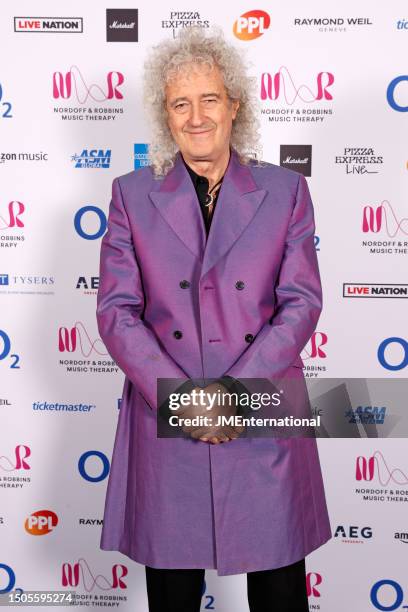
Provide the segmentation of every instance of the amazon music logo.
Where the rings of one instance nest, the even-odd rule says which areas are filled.
[[[25,210],[25,205],[19,201],[11,201],[5,206],[0,205],[0,248],[17,248],[17,246],[25,241],[25,237],[20,230],[25,227],[24,226],[23,214]]]
[[[312,123],[316,125],[322,124],[327,117],[334,115],[330,104],[333,100],[333,92],[334,76],[332,72],[324,71],[318,72],[311,83],[300,83],[290,72],[286,66],[281,66],[277,72],[273,73],[265,72],[260,75],[260,97],[261,101],[281,103],[281,107],[276,104],[265,106],[261,107],[261,115],[265,115],[270,122]],[[324,103],[320,107],[318,103]]]
[[[105,599],[103,594],[99,594],[100,591],[107,593],[113,590],[123,591],[127,589],[127,582],[125,578],[128,574],[128,568],[123,564],[114,564],[111,568],[111,574],[106,575],[94,572],[85,558],[79,558],[76,563],[63,562],[61,569],[61,585],[64,587],[73,587],[80,588],[87,593],[94,591],[98,591],[95,601],[98,601],[97,606],[102,605],[100,600]],[[106,596],[106,601],[110,601],[109,605],[119,605],[119,602],[128,600],[126,597],[115,597],[110,594]],[[88,600],[94,600],[91,595]]]
[[[99,83],[88,82],[81,72],[78,66],[72,65],[67,72],[57,71],[53,73],[52,82],[52,95],[55,100],[68,100],[72,102],[69,106],[54,107],[54,114],[58,114],[62,120],[76,120],[92,122],[114,122],[118,116],[123,114],[123,108],[119,105],[112,106],[104,104],[123,100],[122,87],[125,79],[123,73],[118,71],[109,71],[106,75],[105,82]]]
[[[326,347],[328,340],[328,336],[325,332],[315,331],[312,335],[308,343],[302,352],[301,357],[304,364],[304,373],[305,377],[318,377],[320,372],[327,372],[327,366],[319,363],[319,361],[327,358]]]
[[[357,482],[371,483],[372,486],[355,489],[355,493],[360,496],[363,501],[380,502],[391,502],[396,503],[408,501],[408,476],[400,467],[393,467],[389,465],[381,451],[377,450],[370,456],[357,456],[355,464],[355,478]]]
[[[245,41],[250,41],[255,39],[261,37],[270,26],[270,18],[269,14],[261,10],[252,10],[244,13],[234,22],[233,29],[234,35],[239,39]]]

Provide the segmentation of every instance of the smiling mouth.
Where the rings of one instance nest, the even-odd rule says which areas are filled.
[[[201,135],[210,133],[213,130],[202,130],[204,131],[194,132],[186,132],[190,135]]]

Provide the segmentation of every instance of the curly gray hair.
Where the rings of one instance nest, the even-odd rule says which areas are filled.
[[[144,103],[152,124],[152,132],[148,155],[151,166],[156,177],[164,176],[174,165],[174,159],[178,149],[173,139],[167,123],[166,97],[165,90],[168,80],[184,66],[191,63],[205,63],[211,66],[217,65],[222,75],[227,94],[231,100],[239,100],[240,104],[236,118],[232,125],[231,138],[231,145],[238,154],[240,161],[245,164],[251,160],[260,161],[262,149],[260,144],[258,102],[256,94],[254,77],[248,77],[244,58],[235,47],[226,42],[221,28],[215,26],[208,35],[205,29],[197,26],[186,27],[175,39],[165,40],[152,47],[144,65]]]

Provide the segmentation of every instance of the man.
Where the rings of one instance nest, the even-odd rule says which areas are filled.
[[[321,288],[315,247],[313,209],[306,181],[302,175],[275,165],[255,162],[258,140],[255,95],[240,54],[221,37],[192,27],[173,40],[167,40],[154,47],[145,65],[145,95],[153,115],[150,166],[114,180],[107,232],[102,241],[97,313],[99,332],[108,350],[126,375],[107,491],[101,549],[116,550],[145,565],[150,612],[199,612],[205,568],[216,568],[219,576],[246,572],[250,611],[307,612],[305,556],[331,538],[331,533],[315,439],[248,438],[237,431],[214,427],[193,429],[190,436],[171,439],[157,437],[157,379],[173,379],[192,392],[197,386],[191,379],[216,379],[205,390],[225,389],[239,379],[284,377],[289,374],[303,379],[301,352],[314,330],[321,311]]]

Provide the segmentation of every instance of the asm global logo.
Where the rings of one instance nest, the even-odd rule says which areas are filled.
[[[351,283],[343,283],[343,297],[348,298],[408,298],[408,284],[373,284]]]

